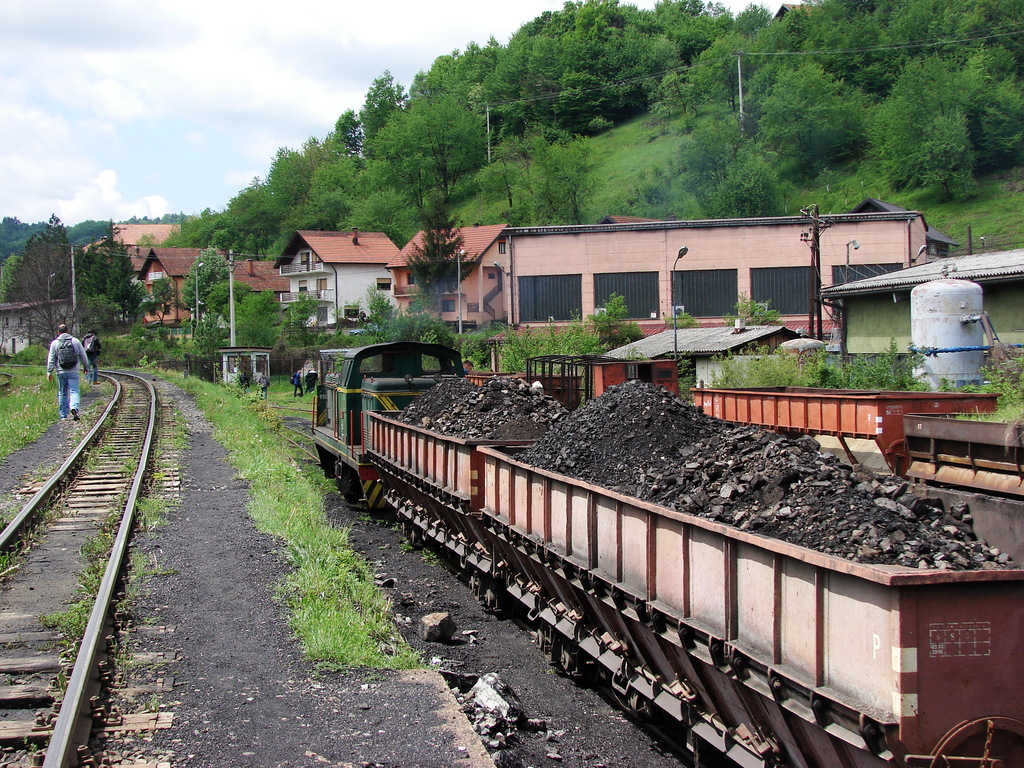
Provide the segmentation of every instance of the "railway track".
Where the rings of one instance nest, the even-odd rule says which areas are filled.
[[[52,767],[90,764],[87,744],[93,727],[124,726],[124,716],[104,709],[98,696],[103,680],[109,680],[108,646],[114,627],[113,608],[120,589],[139,496],[144,485],[154,442],[159,406],[155,388],[143,378],[121,373],[107,377],[114,383],[114,393],[101,415],[59,469],[44,482],[0,535],[0,547],[10,558],[0,599],[0,683],[0,745],[24,751],[24,764]]]

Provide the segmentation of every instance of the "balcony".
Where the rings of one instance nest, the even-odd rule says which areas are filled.
[[[334,302],[335,292],[333,289],[300,291],[282,293],[280,299],[281,303],[289,303],[297,301],[302,296],[311,297],[324,302]]]
[[[296,263],[283,265],[279,268],[281,276],[305,273],[327,272],[323,262],[316,261],[311,263]]]

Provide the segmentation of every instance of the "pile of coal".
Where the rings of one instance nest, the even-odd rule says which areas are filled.
[[[423,427],[444,435],[472,439],[511,441],[527,441],[536,439],[545,433],[550,426],[566,416],[567,412],[562,405],[539,389],[520,379],[505,377],[492,377],[479,387],[462,378],[444,379],[415,399],[397,417],[401,422]]]
[[[556,425],[520,457],[523,461],[680,511],[859,562],[954,570],[1008,568],[1008,556],[976,539],[967,509],[954,506],[946,511],[940,501],[919,497],[900,479],[857,472],[830,454],[822,453],[812,437],[793,439],[755,426],[739,425],[715,419],[659,387],[633,380],[610,389]]]

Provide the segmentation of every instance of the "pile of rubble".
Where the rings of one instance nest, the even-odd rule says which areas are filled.
[[[473,439],[509,441],[527,441],[536,439],[545,433],[549,427],[567,415],[565,408],[539,388],[532,387],[522,379],[503,377],[492,377],[479,387],[462,378],[444,379],[415,399],[397,417],[401,422],[423,427],[444,435]]]
[[[756,427],[721,422],[659,387],[633,380],[613,388],[564,419],[520,457],[523,461],[677,510],[858,562],[959,570],[1008,567],[1008,556],[976,539],[965,509],[954,506],[947,512],[939,501],[918,497],[898,478],[860,474],[831,455],[822,453],[812,437],[793,439]]]

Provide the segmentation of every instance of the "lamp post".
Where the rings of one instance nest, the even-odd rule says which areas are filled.
[[[677,313],[675,301],[675,280],[676,268],[678,261],[688,253],[688,247],[682,246],[679,250],[676,258],[674,262],[670,277],[671,281],[670,292],[670,297],[672,304],[673,330],[673,345],[674,357],[678,369],[678,347],[677,324]]]
[[[458,313],[457,322],[457,331],[460,336],[463,332],[462,317],[461,282],[461,266],[462,260],[466,253],[464,249],[457,252],[457,284],[456,288],[457,294],[457,309]]]
[[[196,327],[199,321],[199,270],[204,266],[203,262],[198,262],[195,266],[195,272],[194,276],[195,290],[194,321],[194,328]]]
[[[851,244],[855,251],[860,247],[856,239],[846,242],[846,262],[844,279],[844,283],[849,283],[850,256],[850,250]]]

